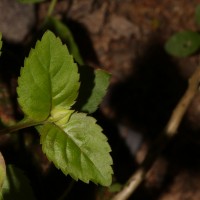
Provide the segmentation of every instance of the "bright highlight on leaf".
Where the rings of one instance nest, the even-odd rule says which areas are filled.
[[[96,124],[96,120],[94,118],[87,116],[83,113],[73,113],[67,124],[60,125],[49,123],[37,127],[37,129],[41,134],[41,142],[43,150],[47,156],[49,160],[53,161],[57,168],[60,168],[64,174],[72,176],[75,180],[79,179],[87,183],[90,181],[106,186],[110,186],[112,179],[112,160],[109,154],[111,150],[106,137],[102,132],[101,127]]]
[[[74,62],[72,56],[70,55],[66,46],[62,44],[60,39],[55,37],[54,33],[47,31],[43,36],[41,40],[36,43],[35,49],[32,49],[27,59],[25,59],[24,68],[21,69],[21,75],[18,80],[19,85],[17,89],[18,95],[19,96],[18,101],[21,108],[27,117],[35,121],[43,121],[50,117],[51,113],[61,109],[69,109],[73,105],[78,94],[79,84],[79,76],[77,66]]]

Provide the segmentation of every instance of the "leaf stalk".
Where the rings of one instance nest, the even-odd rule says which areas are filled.
[[[12,126],[4,128],[5,129],[0,130],[0,135],[2,135],[12,133],[22,129],[27,128],[34,126],[43,124],[45,122],[41,122],[27,121],[23,120],[18,123]]]

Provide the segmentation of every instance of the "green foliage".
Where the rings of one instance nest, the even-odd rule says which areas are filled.
[[[81,55],[80,54],[79,49],[77,45],[69,28],[63,23],[54,17],[48,17],[48,18],[45,24],[45,28],[47,28],[53,31],[56,35],[60,37],[63,42],[66,43],[69,49],[69,51],[73,56],[75,60],[78,64],[83,65],[84,63]]]
[[[51,115],[57,111],[64,110],[68,110],[73,105],[78,94],[79,84],[79,76],[77,66],[73,61],[72,57],[69,53],[66,46],[61,43],[60,39],[55,37],[53,33],[48,30],[43,36],[41,41],[37,42],[35,49],[32,49],[30,53],[28,58],[25,59],[24,68],[21,69],[21,76],[18,80],[19,85],[17,89],[18,95],[19,96],[18,101],[22,109],[26,116],[34,121],[43,121],[47,119]]]
[[[80,86],[79,95],[77,101],[77,102],[74,106],[76,110],[79,110],[83,112],[92,113],[96,111],[102,99],[105,95],[107,87],[108,87],[110,78],[110,74],[102,70],[98,69],[94,71],[93,69],[87,66],[81,66],[79,67],[80,75],[80,81],[84,83],[86,83]]]
[[[188,56],[196,52],[200,47],[200,34],[190,31],[183,31],[185,32],[181,32],[177,33],[170,37],[168,41],[166,42],[165,47],[166,51],[170,54],[179,57],[183,57]]]
[[[32,189],[27,178],[21,170],[11,165],[8,165],[7,168],[6,178],[3,185],[0,195],[0,199],[3,200],[28,200],[35,200]]]
[[[52,32],[48,31],[43,36],[41,41],[37,42],[35,49],[32,49],[21,70],[21,75],[19,78],[17,91],[19,96],[18,101],[20,106],[25,115],[25,123],[31,125],[42,124],[35,127],[41,133],[41,139],[42,149],[49,159],[54,162],[55,166],[63,171],[66,175],[69,174],[76,180],[80,179],[85,182],[91,181],[107,186],[111,184],[112,178],[112,160],[109,153],[111,150],[107,142],[106,136],[102,133],[102,129],[96,124],[96,120],[81,113],[73,113],[74,111],[70,110],[76,99],[78,94],[79,85],[79,75],[77,66],[73,61],[72,57],[69,53],[66,46],[62,44],[59,38],[56,38]],[[86,104],[87,111],[94,111],[105,93],[109,77],[105,72],[97,70],[96,72],[95,85],[89,100],[90,104]],[[23,121],[18,125],[23,127]]]
[[[18,2],[23,3],[39,3],[45,1],[43,0],[18,0]]]
[[[50,123],[37,127],[37,129],[41,134],[41,142],[43,150],[46,154],[49,160],[53,161],[55,165],[63,171],[66,175],[69,174],[76,180],[80,179],[85,182],[88,183],[90,180],[96,183],[106,186],[110,185],[112,180],[112,168],[109,166],[112,164],[112,160],[109,154],[111,150],[107,142],[107,138],[102,133],[101,127],[96,124],[96,120],[94,118],[87,116],[83,113],[73,113],[67,123],[58,125],[57,123],[54,124]]]
[[[69,51],[73,56],[75,60],[78,64],[83,66],[80,66],[79,65],[80,81],[80,82],[85,83],[80,86],[78,100],[77,98],[77,102],[74,107],[75,109],[83,112],[92,113],[96,111],[106,92],[106,88],[107,88],[109,84],[110,76],[107,72],[104,71],[99,69],[95,70],[88,66],[84,66],[84,63],[79,51],[78,47],[69,28],[66,25],[55,18],[49,16],[45,23],[44,28],[44,29],[49,28],[58,36],[62,39],[63,42],[67,44]]]
[[[6,176],[6,167],[4,159],[2,154],[0,151],[0,192],[1,190]]]
[[[115,183],[113,184],[109,187],[109,191],[113,193],[118,192],[122,189],[123,185],[119,183]]]
[[[195,18],[196,22],[200,27],[200,5],[198,5],[195,10]]]
[[[102,70],[95,70],[95,75],[94,86],[91,93],[90,97],[88,99],[86,104],[84,104],[81,110],[85,112],[92,113],[98,108],[98,106],[102,100],[103,97],[105,96],[107,87],[108,87],[110,79],[110,74]]]
[[[17,89],[19,105],[24,114],[24,119],[14,126],[8,127],[8,133],[27,127],[34,126],[40,134],[40,140],[43,152],[47,155],[48,159],[54,163],[57,168],[62,170],[65,175],[69,175],[76,180],[81,180],[87,183],[90,181],[105,186],[111,185],[113,172],[111,166],[113,163],[110,154],[111,149],[107,141],[107,137],[102,132],[102,128],[97,124],[95,119],[82,112],[92,113],[96,111],[104,95],[109,84],[110,75],[101,69],[95,70],[86,66],[78,66],[74,60],[80,65],[84,65],[84,62],[80,54],[79,49],[75,41],[71,32],[67,26],[55,18],[51,17],[57,0],[52,0],[50,4],[45,24],[46,28],[53,30],[57,37],[50,31],[46,31],[41,40],[37,42],[35,48],[31,50],[29,55],[24,62],[24,66],[21,70]],[[0,200],[27,200],[25,199],[34,200],[34,196],[28,180],[21,170],[9,165],[6,173],[6,166],[3,158],[0,153]],[[22,3],[38,3],[45,0],[16,0]],[[2,45],[2,36],[0,32],[0,56]],[[67,46],[62,44],[61,40],[68,45]]]

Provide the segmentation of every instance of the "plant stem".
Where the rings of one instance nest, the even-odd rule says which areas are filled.
[[[45,122],[39,122],[27,121],[23,120],[18,123],[12,126],[5,128],[1,130],[0,131],[0,135],[2,135],[18,131],[19,130],[30,127],[42,124],[43,123]]]
[[[54,9],[57,2],[57,0],[51,0],[51,2],[48,10],[47,17],[50,17],[52,14]]]
[[[58,200],[65,200],[68,195],[72,189],[75,183],[75,182],[76,181],[72,180],[67,188],[62,195]]]
[[[151,147],[145,159],[139,168],[130,178],[125,185],[122,190],[113,197],[112,200],[124,200],[128,199],[131,195],[137,188],[142,182],[146,176],[147,173],[155,161],[158,156],[166,146],[171,138],[173,138],[177,133],[178,128],[185,113],[192,100],[197,92],[198,92],[200,80],[200,67],[197,67],[196,71],[193,74],[189,80],[189,84],[187,89],[185,93],[173,111],[173,112],[162,134],[161,133],[155,142]]]

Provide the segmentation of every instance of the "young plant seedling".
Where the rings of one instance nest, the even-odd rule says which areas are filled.
[[[105,186],[109,186],[112,181],[112,159],[110,155],[111,149],[107,141],[107,137],[102,132],[102,128],[97,124],[95,119],[85,113],[74,110],[76,101],[79,94],[80,84],[85,84],[79,81],[80,75],[78,71],[78,67],[69,53],[67,46],[62,44],[61,40],[50,31],[46,31],[41,40],[37,42],[35,48],[30,51],[29,55],[24,62],[24,66],[21,70],[20,76],[18,80],[18,87],[17,89],[19,105],[24,114],[24,119],[14,126],[7,128],[7,134],[26,127],[34,126],[40,134],[40,141],[42,148],[48,159],[54,163],[57,168],[62,170],[65,175],[70,175],[75,181],[79,179],[87,183],[90,181]],[[109,80],[109,75],[101,70],[97,73],[95,84],[99,84],[99,91],[106,90],[105,82],[102,89],[99,81],[103,76],[105,80]],[[89,99],[89,105],[88,110],[96,97],[98,103],[104,92],[99,95],[95,89],[92,99]],[[90,109],[93,111],[98,107],[95,103],[95,108]],[[2,195],[4,190],[1,190]],[[2,42],[0,43],[1,48]],[[88,103],[87,101],[86,108]]]

